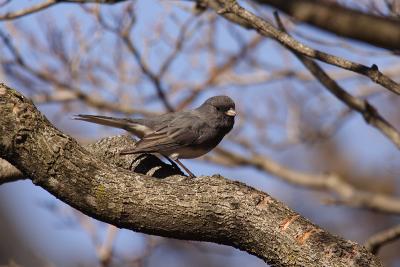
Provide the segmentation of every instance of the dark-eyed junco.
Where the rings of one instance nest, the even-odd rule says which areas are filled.
[[[141,139],[135,146],[119,152],[123,155],[141,153],[158,153],[171,158],[184,168],[190,176],[195,177],[178,159],[195,158],[204,155],[218,145],[225,135],[233,128],[235,114],[235,104],[231,98],[227,96],[215,96],[208,99],[199,107],[193,110],[167,113],[162,115],[139,119],[117,118],[103,116],[89,115],[77,115],[75,119],[123,129],[133,134]]]

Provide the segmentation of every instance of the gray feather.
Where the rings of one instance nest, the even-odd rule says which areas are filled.
[[[104,116],[91,115],[87,115],[79,114],[74,119],[98,124],[123,129],[131,133],[140,138],[141,138],[147,134],[153,132],[153,130],[147,126],[143,125],[143,119],[138,119],[116,118]]]
[[[166,156],[172,156],[175,158],[194,158],[203,155],[218,145],[223,138],[232,128],[234,124],[234,112],[232,117],[227,115],[227,110],[234,110],[235,106],[234,102],[228,96],[217,96],[210,98],[206,101],[198,108],[190,111],[183,111],[164,114],[163,115],[139,119],[115,118],[103,116],[87,115],[77,115],[76,119],[123,129],[141,138],[134,147],[129,148],[120,152],[123,155],[127,154],[146,153],[160,153]]]

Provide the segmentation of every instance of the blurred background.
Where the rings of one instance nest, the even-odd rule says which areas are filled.
[[[359,114],[349,109],[325,89],[290,52],[275,41],[226,20],[213,11],[201,10],[192,1],[125,1],[112,5],[61,3],[21,17],[5,19],[5,15],[28,9],[45,1],[20,1],[0,0],[0,81],[32,98],[36,105],[56,127],[85,144],[107,136],[125,133],[119,130],[71,120],[72,116],[79,113],[137,117],[195,107],[212,95],[228,95],[235,100],[238,114],[234,129],[220,145],[221,149],[199,159],[186,160],[185,164],[197,175],[211,175],[217,173],[234,180],[238,180],[270,194],[315,223],[333,233],[360,243],[366,242],[372,235],[399,224],[399,214],[359,203],[330,187],[313,185],[313,179],[328,179],[332,173],[358,194],[385,196],[398,201],[400,185],[399,149],[377,130],[367,124]],[[26,180],[0,185],[0,266],[260,266],[267,266],[260,259],[229,247],[206,243],[175,240],[147,235],[113,227],[86,216],[58,200],[49,193]],[[337,36],[299,22],[281,13],[281,18],[289,33],[300,42],[319,50],[370,66],[375,63],[382,72],[400,83],[400,59],[395,52]],[[351,94],[371,102],[391,124],[400,129],[400,98],[363,76],[346,70],[321,63],[322,68]],[[395,19],[400,19],[400,3],[395,0],[338,1],[346,7]],[[400,266],[400,242],[393,242],[381,248],[378,254],[387,266]],[[243,6],[275,25],[272,7],[250,1],[239,1]],[[296,174],[307,176],[311,182],[307,184],[296,181]],[[239,162],[232,161],[232,155],[250,159]],[[278,170],[274,166],[293,172],[289,174]]]

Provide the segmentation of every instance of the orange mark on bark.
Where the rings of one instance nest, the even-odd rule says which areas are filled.
[[[292,217],[285,220],[280,224],[280,227],[282,231],[285,231],[290,225],[291,224],[297,219],[301,216],[299,215],[294,215],[296,216],[292,216]]]
[[[311,237],[311,235],[322,231],[319,229],[314,229],[316,228],[312,229],[306,232],[302,235],[298,237],[297,238],[298,243],[302,245]]]

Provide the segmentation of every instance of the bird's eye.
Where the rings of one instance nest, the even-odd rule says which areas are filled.
[[[221,111],[221,108],[220,107],[216,107],[217,111]]]

